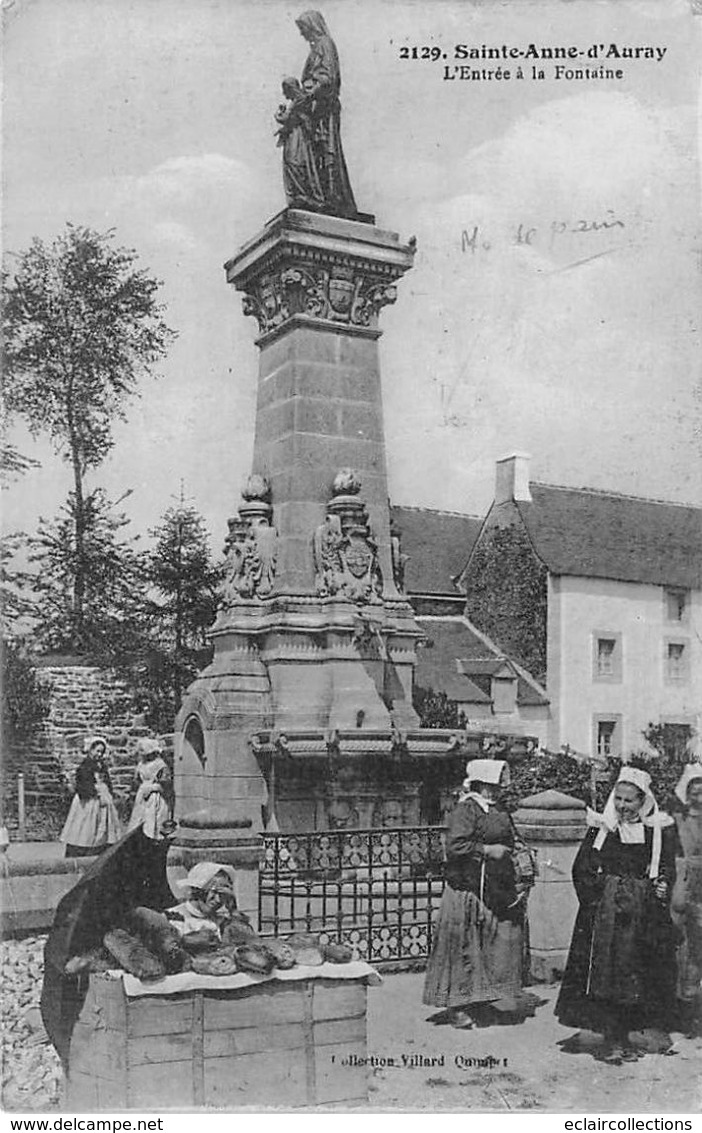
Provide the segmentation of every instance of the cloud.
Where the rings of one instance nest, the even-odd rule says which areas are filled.
[[[202,247],[193,232],[185,225],[173,220],[164,220],[157,223],[152,230],[154,238],[158,241],[170,245],[174,245],[182,251],[198,251]]]
[[[687,132],[687,117],[677,107],[666,110],[645,105],[629,94],[602,92],[586,92],[540,106],[518,119],[506,134],[471,151],[458,169],[458,184],[466,183],[474,194],[496,195],[506,201],[536,204],[544,199],[553,204],[608,204],[625,193],[640,195],[660,174],[661,164],[679,167],[684,153],[683,135]]]
[[[171,204],[188,205],[194,197],[203,193],[219,192],[225,187],[238,196],[250,193],[255,180],[252,170],[245,163],[218,153],[208,153],[199,155],[186,155],[169,158],[143,174],[122,179],[122,188],[125,193],[142,197],[166,199]]]

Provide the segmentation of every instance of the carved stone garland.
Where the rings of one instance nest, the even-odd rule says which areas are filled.
[[[365,505],[359,498],[361,483],[356,473],[347,469],[339,472],[334,481],[332,498],[328,506],[325,521],[316,530],[313,543],[317,593],[323,597],[337,597],[359,603],[380,603],[382,599],[382,577],[378,563],[377,546],[371,532]]]
[[[252,475],[248,479],[242,492],[243,502],[238,510],[238,516],[228,519],[229,532],[225,545],[226,556],[224,581],[222,585],[220,608],[228,609],[242,598],[266,597],[272,592],[276,566],[277,533],[271,522],[270,486],[264,477]]]

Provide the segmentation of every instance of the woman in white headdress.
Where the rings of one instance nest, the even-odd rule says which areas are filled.
[[[642,1048],[630,1044],[630,1032],[655,1029],[660,1048],[671,1045],[666,1031],[673,1019],[676,977],[673,932],[669,906],[675,875],[675,837],[672,819],[658,811],[647,771],[624,765],[602,815],[588,811],[589,828],[574,862],[573,879],[580,903],[564,977],[555,1010],[561,1024],[603,1033],[606,1042],[594,1052],[598,1059],[616,1064],[638,1058]]]
[[[65,853],[67,857],[89,856],[98,854],[120,839],[122,832],[121,825],[113,797],[107,760],[108,742],[103,736],[90,736],[84,742],[85,757],[77,768],[75,780],[75,793],[60,838],[65,845]]]
[[[683,935],[678,951],[678,992],[685,1030],[699,1033],[702,1022],[702,763],[688,764],[674,791],[682,806],[675,816],[679,842],[682,854],[672,900],[673,919]]]
[[[128,829],[131,830],[140,825],[146,838],[158,841],[164,838],[164,826],[171,821],[171,778],[169,769],[163,757],[163,749],[161,743],[156,739],[145,737],[137,742],[137,756],[139,761],[135,770],[135,777],[138,787],[131,814]]]
[[[525,851],[508,813],[499,804],[500,789],[509,782],[509,768],[504,760],[481,759],[469,762],[459,801],[449,817],[446,841],[446,882],[426,974],[423,1003],[447,1009],[453,1026],[470,1028],[476,1015],[487,1007],[510,1015],[532,1011],[533,1006],[522,993],[525,911],[528,888],[515,872],[515,850],[520,846]]]
[[[243,918],[238,911],[237,878],[235,870],[229,865],[208,861],[201,861],[191,868],[185,879],[176,882],[176,887],[185,894],[186,899],[169,910],[167,914],[183,937],[194,933],[209,933],[214,940],[220,941],[224,930],[234,917]]]

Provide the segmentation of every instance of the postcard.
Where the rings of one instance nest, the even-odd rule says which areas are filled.
[[[8,551],[6,635],[16,676],[30,668],[44,692],[15,696],[7,776],[9,955],[16,1026],[3,1105],[13,1111],[156,1113],[254,1109],[490,1113],[681,1115],[699,1108],[699,977],[688,856],[699,826],[694,771],[685,774],[678,815],[661,820],[686,761],[699,768],[702,688],[700,534],[702,528],[699,106],[702,10],[699,0],[331,0],[307,13],[281,0],[9,0],[5,3],[3,234],[8,293],[4,528]],[[69,936],[95,898],[146,905],[126,879],[146,844],[166,870],[165,815],[176,939],[203,917],[222,941],[227,900],[261,937],[230,939],[230,959],[161,970],[160,983],[87,971],[87,941],[52,951],[48,1042],[36,1017],[33,1061],[21,1054],[25,1007],[40,1008],[42,951],[58,903],[78,880]],[[644,737],[668,759],[665,781],[631,769],[605,808],[591,763],[638,752]],[[572,758],[572,778],[535,778],[520,811],[518,763],[540,751]],[[53,878],[40,916],[23,920],[28,881],[45,857]],[[201,591],[167,556],[187,526]],[[103,827],[94,864],[81,863],[88,802]],[[667,997],[693,1012],[672,1024],[653,1008]],[[512,768],[511,818],[495,801]]]

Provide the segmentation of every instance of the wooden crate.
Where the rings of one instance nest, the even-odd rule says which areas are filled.
[[[122,980],[94,974],[71,1042],[66,1107],[75,1112],[127,1109],[150,1110],[279,1106],[288,1109],[320,1105],[354,1106],[367,1102],[367,1069],[349,1064],[366,1057],[366,980],[307,979],[296,981],[270,981],[234,991],[205,990],[166,996],[126,997]]]

